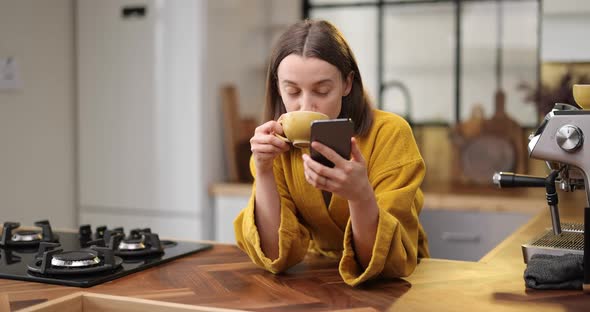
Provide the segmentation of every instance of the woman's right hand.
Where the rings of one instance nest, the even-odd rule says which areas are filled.
[[[255,167],[258,173],[267,170],[272,170],[273,160],[279,155],[289,150],[290,149],[290,145],[274,135],[276,133],[283,134],[283,130],[281,125],[277,121],[271,120],[257,127],[255,130],[254,136],[250,139],[251,149],[253,156]]]

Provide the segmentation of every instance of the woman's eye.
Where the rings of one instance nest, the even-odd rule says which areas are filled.
[[[316,94],[321,96],[325,96],[329,94],[330,90],[316,90],[315,92]]]
[[[286,88],[285,90],[287,94],[291,95],[295,95],[299,93],[299,90],[294,88]]]

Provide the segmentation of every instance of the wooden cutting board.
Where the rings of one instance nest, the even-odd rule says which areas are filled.
[[[255,120],[251,118],[241,118],[239,108],[239,97],[237,87],[233,85],[226,85],[221,88],[220,93],[222,105],[223,119],[224,148],[228,178],[228,182],[252,182],[252,178],[249,167],[249,161],[251,154],[249,141],[252,136],[257,125]]]
[[[498,171],[509,171],[523,174],[527,172],[527,161],[526,144],[522,127],[505,112],[505,94],[500,90],[495,93],[495,114],[489,119],[484,119],[483,114],[483,108],[479,105],[474,106],[471,117],[453,128],[451,132],[454,154],[452,176],[455,183],[466,185],[483,186],[492,185],[492,175]]]

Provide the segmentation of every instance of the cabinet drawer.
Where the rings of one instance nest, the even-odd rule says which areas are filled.
[[[515,213],[475,212],[432,210],[425,208],[420,215],[420,220],[428,236],[431,257],[456,260],[477,261],[532,217],[532,215]]]

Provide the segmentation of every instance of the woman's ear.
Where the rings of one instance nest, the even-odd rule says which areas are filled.
[[[342,95],[343,97],[348,95],[350,92],[351,91],[354,79],[354,71],[351,71],[347,76],[346,78],[343,95]]]

